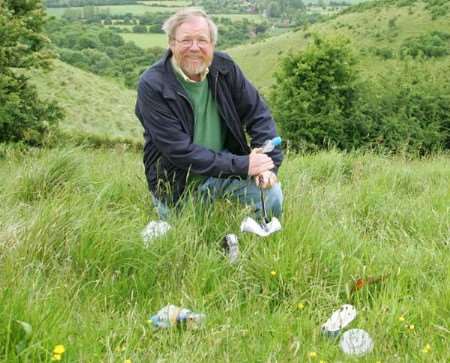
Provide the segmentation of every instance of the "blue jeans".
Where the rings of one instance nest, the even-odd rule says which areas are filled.
[[[209,177],[197,187],[197,191],[201,200],[213,202],[216,198],[229,198],[237,200],[239,202],[253,207],[257,218],[262,217],[262,206],[260,198],[260,189],[252,178],[242,179],[219,178],[213,177]],[[280,219],[282,212],[283,196],[280,183],[278,182],[271,188],[264,190],[264,198],[266,211],[269,217],[274,216]],[[152,195],[153,202],[161,220],[167,220],[170,213],[169,206]]]

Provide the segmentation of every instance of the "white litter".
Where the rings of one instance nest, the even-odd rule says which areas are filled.
[[[141,234],[144,241],[144,243],[148,244],[151,240],[155,240],[154,239],[164,235],[171,229],[171,227],[167,222],[159,220],[160,221],[150,221],[142,231]]]
[[[373,341],[367,332],[361,329],[350,329],[343,334],[340,340],[340,347],[344,353],[350,355],[361,356],[365,354],[370,352],[373,348]]]
[[[326,334],[326,335],[335,336],[339,334],[339,331],[348,325],[355,319],[357,314],[356,310],[353,306],[348,304],[343,304],[339,309],[335,311],[327,321],[321,327],[322,332]]]
[[[242,222],[240,226],[241,232],[247,232],[256,234],[262,237],[265,237],[277,231],[281,230],[281,224],[279,220],[274,216],[269,223],[265,223],[261,224],[257,222],[251,217],[246,217]]]

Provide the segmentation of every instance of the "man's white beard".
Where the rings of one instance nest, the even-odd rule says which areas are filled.
[[[204,73],[207,68],[208,67],[204,61],[203,61],[199,64],[192,64],[192,63],[188,61],[182,62],[181,67],[181,69],[188,75],[199,75]]]
[[[177,57],[175,57],[175,59],[178,65],[183,71],[187,76],[199,75],[203,74],[209,66],[211,62],[206,61],[203,57],[200,62],[200,63],[197,62],[193,64],[189,59],[177,59]]]

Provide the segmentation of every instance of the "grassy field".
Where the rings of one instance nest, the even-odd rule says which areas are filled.
[[[134,114],[134,105],[136,97],[136,92],[128,89],[116,82],[76,68],[59,61],[55,61],[53,69],[49,74],[36,70],[30,73],[33,83],[37,86],[40,97],[47,99],[56,100],[66,113],[65,119],[59,124],[64,132],[80,132],[91,135],[113,138],[121,137],[136,140],[142,140],[142,128]]]
[[[139,34],[137,33],[119,33],[124,39],[126,41],[132,41],[138,46],[142,48],[148,48],[156,46],[166,48],[168,43],[166,34],[146,33]]]
[[[424,3],[419,3],[411,7],[411,11],[406,7],[393,7],[377,8],[362,12],[339,15],[329,21],[312,25],[305,30],[285,33],[279,36],[270,38],[254,44],[248,44],[227,50],[241,66],[250,79],[263,91],[267,91],[274,81],[274,74],[282,57],[291,52],[295,52],[305,48],[312,38],[310,34],[319,34],[327,36],[343,36],[351,40],[353,46],[358,51],[374,47],[379,48],[384,47],[398,52],[400,45],[404,39],[434,30],[450,32],[450,26],[447,18],[442,17],[432,21],[430,13],[424,9]],[[362,55],[360,68],[369,73],[384,73],[387,69],[397,66],[398,60],[390,60],[386,61],[371,54],[367,56]],[[446,57],[442,62],[450,66],[450,57]],[[395,19],[395,26],[390,28],[389,23],[390,19]]]
[[[320,326],[340,304],[352,303],[359,314],[350,327],[365,329],[374,340],[374,350],[358,362],[449,362],[450,258],[448,251],[450,240],[450,157],[443,155],[421,160],[365,154],[343,154],[332,151],[306,156],[289,155],[280,171],[285,197],[283,231],[264,239],[238,232],[239,222],[250,211],[232,202],[215,203],[214,208],[199,208],[188,202],[178,217],[170,221],[174,229],[145,249],[140,236],[141,228],[156,215],[150,206],[140,155],[122,150],[96,150],[67,147],[48,150],[24,150],[0,145],[1,208],[0,221],[0,362],[49,362],[55,345],[64,345],[63,362],[192,362],[355,362],[340,351],[338,341],[320,335]],[[200,331],[154,330],[148,323],[149,316],[168,303],[184,306],[207,314],[207,325]],[[218,246],[226,233],[238,233],[242,254],[240,262],[232,267]],[[383,283],[367,286],[351,295],[350,291],[355,279],[386,275]],[[25,333],[24,326],[33,329],[31,334]]]

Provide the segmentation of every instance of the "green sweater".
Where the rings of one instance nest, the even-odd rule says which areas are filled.
[[[194,133],[193,142],[196,144],[217,152],[223,150],[225,145],[226,131],[226,127],[222,123],[219,114],[218,108],[208,84],[207,78],[205,78],[201,81],[197,82],[191,82],[187,81],[179,74],[175,72],[177,77],[187,94],[193,108],[194,114]]]

